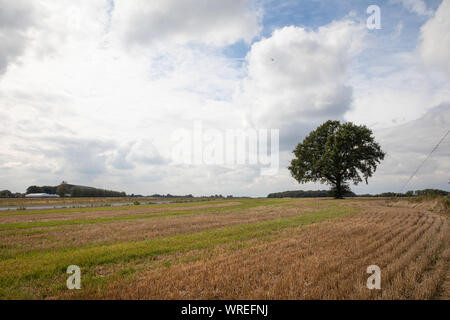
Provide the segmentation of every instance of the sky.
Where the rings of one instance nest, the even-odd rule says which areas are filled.
[[[437,188],[449,190],[450,154],[450,136],[446,138],[407,186],[401,190],[411,175],[450,128],[450,1],[397,0],[375,1],[311,0],[283,1],[261,0],[157,0],[153,1],[135,0],[58,0],[0,0],[0,188],[23,193],[29,185],[57,185],[62,181],[145,195],[160,193],[204,195],[265,196],[269,193],[288,190],[312,190],[329,188],[318,183],[297,184],[287,169],[293,156],[292,151],[308,133],[326,120],[348,121],[369,127],[387,155],[368,182],[350,187],[358,194]],[[261,174],[266,163],[203,161],[184,163],[175,162],[175,151],[195,140],[195,132],[200,126],[203,149],[192,149],[204,155],[208,146],[231,130],[251,133],[278,132],[278,170],[269,174]],[[366,21],[373,13],[366,10],[371,4],[380,7],[380,29],[368,29]]]

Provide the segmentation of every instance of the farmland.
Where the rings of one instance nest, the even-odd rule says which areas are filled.
[[[76,206],[81,204],[88,205],[95,205],[108,204],[120,202],[124,203],[137,201],[144,202],[148,202],[161,200],[160,198],[148,197],[141,197],[137,198],[133,197],[85,197],[79,198],[66,197],[64,198],[0,198],[0,207],[5,206],[26,206],[53,205],[57,205]],[[173,198],[169,200],[178,201],[189,201],[189,199]],[[207,201],[207,198],[202,199]]]
[[[405,200],[395,202],[385,199],[239,199],[162,204],[136,205],[120,207],[77,208],[0,212],[0,298],[5,299],[428,299],[449,298],[449,281],[450,237],[447,206],[430,202],[414,203]],[[80,290],[68,290],[66,286],[66,270],[69,265],[79,265],[82,274]],[[366,286],[367,274],[366,269],[371,264],[381,268],[381,290],[369,290]]]

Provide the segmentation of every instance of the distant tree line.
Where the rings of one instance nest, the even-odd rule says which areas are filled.
[[[3,190],[1,191],[0,192],[0,198],[19,198],[23,197],[23,194],[19,193],[13,193],[9,190]]]
[[[332,191],[328,190],[306,190],[308,191],[301,190],[298,190],[294,191],[287,191],[275,193],[271,193],[266,197],[271,198],[302,198],[323,197],[329,197],[333,196],[333,195]],[[343,195],[346,196],[356,196],[353,192],[349,191],[348,191]]]
[[[343,196],[352,197],[402,197],[425,196],[433,196],[437,195],[444,196],[448,196],[450,192],[446,191],[437,189],[425,189],[421,190],[412,190],[405,193],[386,192],[378,194],[367,194],[357,195],[351,191],[347,191]],[[275,193],[271,193],[266,197],[271,198],[298,198],[321,197],[329,197],[333,196],[333,191],[325,190],[310,190],[306,191],[300,190],[295,191],[288,191]]]
[[[154,194],[149,196],[149,197],[162,198],[193,198],[195,197],[191,194],[185,195],[173,195],[169,194],[165,195],[158,194]],[[233,198],[233,195],[230,195],[224,196],[221,194],[214,194],[216,195],[203,196],[199,196],[199,198]],[[133,195],[136,197],[137,197],[137,195]]]
[[[74,197],[126,197],[126,193],[124,192],[115,191],[97,188],[84,186],[73,185],[63,181],[60,185],[56,186],[37,186],[35,185],[27,187],[26,194],[37,193],[57,194],[61,197],[69,196]]]
[[[404,193],[386,192],[378,194],[373,195],[371,194],[366,194],[360,195],[358,196],[365,197],[403,197],[424,196],[448,196],[449,192],[444,190],[436,189],[423,189],[421,190],[411,190]]]
[[[173,195],[169,194],[165,195],[157,194],[152,194],[154,195],[150,195],[150,197],[161,198],[193,198],[193,196],[192,194],[184,195]]]
[[[126,197],[126,193],[125,192],[121,192],[109,190],[95,188],[87,187],[89,188],[83,187],[73,187],[70,191],[70,195],[73,197]]]
[[[31,185],[33,186],[29,186],[26,191],[26,194],[37,193],[43,193],[52,194],[56,194],[57,188],[57,186],[41,186]]]

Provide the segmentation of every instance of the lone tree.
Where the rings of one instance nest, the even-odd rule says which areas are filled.
[[[57,194],[61,197],[65,197],[70,191],[70,190],[66,181],[62,181],[60,185],[56,188],[56,194]]]
[[[356,185],[364,180],[367,183],[368,178],[375,172],[377,166],[384,158],[385,154],[372,135],[372,131],[365,126],[357,126],[350,122],[341,124],[339,121],[333,121],[329,120],[310,133],[294,150],[295,157],[291,162],[289,169],[292,175],[299,183],[314,182],[318,181],[332,185],[331,190],[335,198],[343,198],[343,195],[350,190],[348,183],[349,180]]]

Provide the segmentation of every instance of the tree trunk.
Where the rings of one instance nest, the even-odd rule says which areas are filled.
[[[336,178],[335,193],[334,195],[335,199],[343,199],[343,190],[341,182],[341,179],[338,178],[337,180]]]

